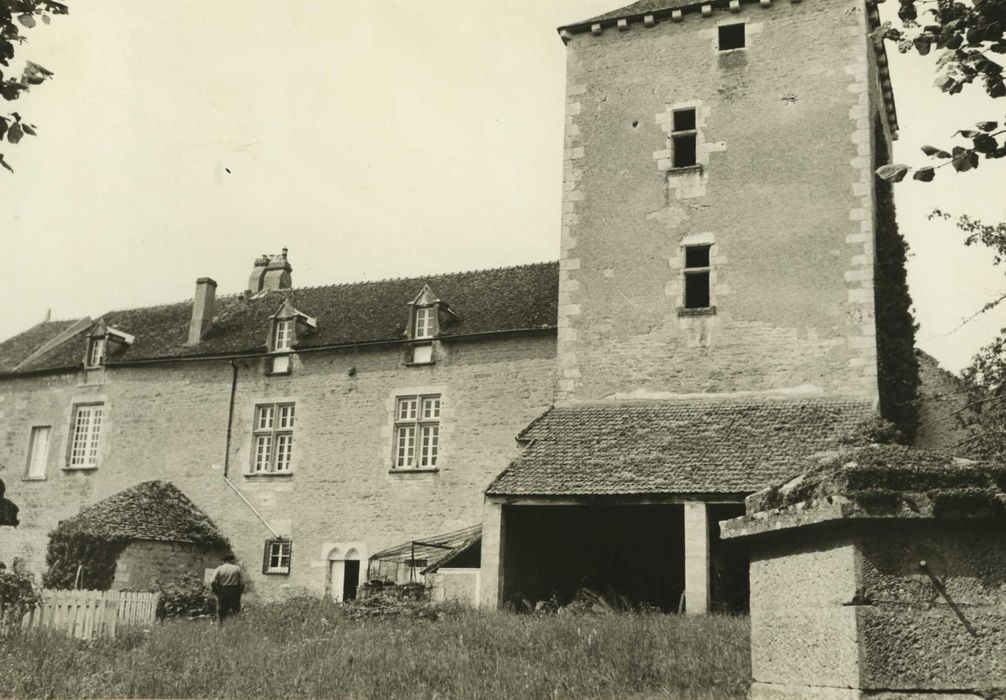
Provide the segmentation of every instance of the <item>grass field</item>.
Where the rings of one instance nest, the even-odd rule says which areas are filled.
[[[445,608],[437,620],[398,616],[356,620],[339,606],[312,599],[297,599],[245,611],[240,618],[220,628],[204,620],[160,623],[149,630],[129,630],[117,639],[83,643],[52,633],[32,633],[0,641],[0,697],[174,697],[282,698],[289,697],[419,698],[595,698],[652,697],[692,699],[744,699],[749,679],[748,619],[720,616],[690,618],[655,614],[517,616],[512,614]]]

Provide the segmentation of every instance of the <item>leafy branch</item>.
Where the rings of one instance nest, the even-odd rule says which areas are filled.
[[[1000,55],[1006,54],[1006,4],[1001,0],[899,0],[898,17],[902,25],[899,29],[887,21],[872,33],[873,40],[894,42],[901,53],[915,52],[924,57],[934,49],[941,51],[936,63],[937,69],[936,87],[947,94],[958,94],[966,86],[979,83],[990,98],[1006,97],[1006,87]],[[950,165],[959,173],[977,168],[982,158],[992,159],[1006,156],[1006,144],[997,140],[1006,130],[995,131],[999,125],[992,120],[977,123],[977,129],[964,129],[955,133],[972,142],[967,146],[955,146],[949,150],[925,145],[922,150],[926,155],[941,161],[935,165],[912,168],[901,164],[888,164],[877,169],[878,176],[893,183],[902,180],[910,170],[914,170],[913,179],[925,182],[932,181],[937,168]]]
[[[38,85],[53,76],[52,72],[37,63],[26,61],[20,74],[16,76],[4,76],[4,68],[9,68],[15,55],[15,48],[24,44],[27,40],[23,30],[36,28],[38,20],[45,24],[50,24],[51,16],[68,14],[68,5],[56,0],[0,0],[0,77],[0,97],[7,101],[14,101],[33,86]],[[17,145],[24,135],[36,136],[36,126],[24,121],[16,111],[8,114],[0,114],[0,144],[5,138],[8,143]],[[13,169],[0,152],[0,166],[13,173]]]
[[[1000,123],[993,121],[981,121],[976,124],[977,130],[971,129],[960,130],[951,136],[959,136],[972,141],[971,147],[953,146],[950,151],[926,144],[920,148],[926,156],[939,161],[936,165],[913,167],[903,164],[886,164],[876,169],[876,176],[891,182],[899,182],[905,178],[908,172],[913,171],[913,179],[927,183],[934,179],[936,169],[950,165],[958,172],[964,172],[975,169],[979,166],[981,156],[987,159],[996,159],[1006,157],[1006,138],[1001,144],[998,138],[1006,134],[1006,128],[996,131]]]

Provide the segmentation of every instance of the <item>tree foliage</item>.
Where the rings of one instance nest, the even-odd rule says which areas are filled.
[[[957,447],[964,453],[980,459],[1006,460],[1006,329],[1002,329],[998,338],[978,352],[962,373],[964,397],[963,408],[957,412],[957,422],[966,430],[967,436]],[[964,243],[968,246],[985,246],[992,252],[994,265],[1001,266],[1006,260],[1006,222],[991,224],[963,215],[956,219],[956,227],[966,234]],[[986,312],[1006,300],[1005,292],[983,306],[975,315]],[[950,214],[937,209],[930,217],[950,219]]]
[[[11,71],[15,50],[27,41],[25,30],[34,28],[38,21],[48,25],[52,15],[68,14],[68,5],[56,0],[0,0],[0,96],[6,101],[14,101],[33,86],[40,84],[53,75],[51,71],[32,61],[25,61],[19,73]],[[25,135],[34,136],[37,129],[35,125],[24,120],[18,112],[0,113],[0,143],[18,144]],[[12,172],[12,168],[0,151],[0,166]]]
[[[1006,52],[1006,0],[900,0],[898,15],[903,27],[897,28],[886,22],[875,31],[874,37],[894,42],[902,53],[913,51],[924,56],[934,49],[938,50],[936,87],[948,94],[960,93],[967,85],[980,84],[990,98],[1006,97],[1002,57]],[[1006,129],[1001,121],[985,120],[955,132],[951,138],[958,138],[959,143],[948,147],[926,145],[921,148],[932,164],[914,167],[901,164],[886,164],[877,169],[877,176],[892,182],[902,181],[911,170],[913,179],[925,182],[933,181],[937,169],[950,165],[955,171],[963,172],[977,168],[982,160],[1006,157]]]

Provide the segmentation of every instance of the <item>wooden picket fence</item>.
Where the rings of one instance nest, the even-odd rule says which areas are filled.
[[[47,628],[61,630],[76,638],[89,639],[100,637],[115,638],[117,627],[125,625],[147,625],[155,622],[158,594],[147,592],[69,590],[54,590],[44,589],[42,593],[42,603],[23,618],[22,629]],[[0,620],[4,611],[0,609]]]

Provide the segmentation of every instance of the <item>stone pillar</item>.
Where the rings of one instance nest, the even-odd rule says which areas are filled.
[[[503,517],[501,504],[487,501],[484,506],[481,551],[481,566],[479,602],[479,607],[490,609],[496,609],[499,605],[502,588],[503,572]]]
[[[721,538],[743,538],[751,555],[750,592],[752,676],[750,700],[864,700],[979,700],[1006,683],[1006,465],[978,463],[902,446],[873,445],[846,451],[813,463],[813,468],[788,482],[747,497],[747,516],[720,523]]]
[[[685,609],[688,614],[706,614],[709,610],[710,586],[710,548],[707,510],[705,502],[694,501],[684,503],[684,539]]]

